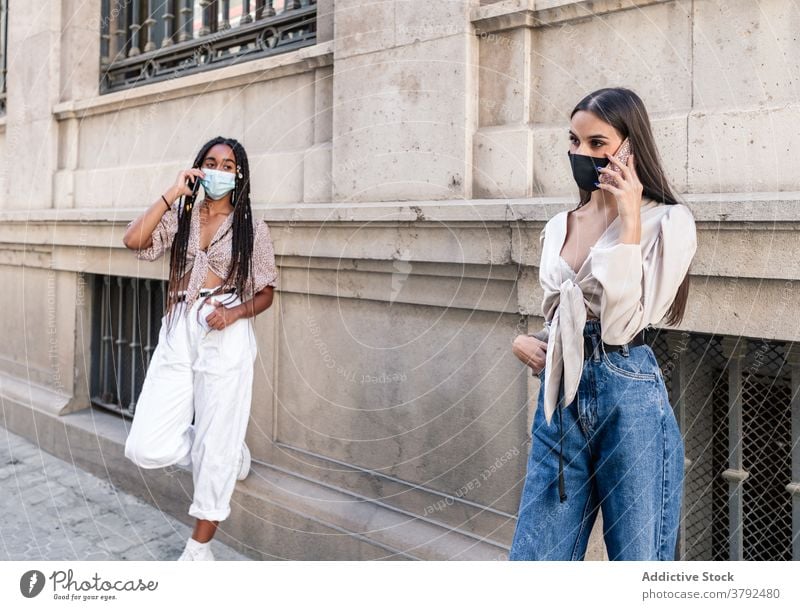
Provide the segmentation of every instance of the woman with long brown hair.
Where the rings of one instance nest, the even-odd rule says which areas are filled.
[[[543,307],[546,328],[535,336],[517,336],[512,347],[516,356],[532,368],[542,381],[532,431],[532,440],[510,559],[565,560],[583,559],[597,511],[602,508],[605,545],[611,560],[669,560],[674,558],[683,492],[684,444],[654,352],[644,340],[643,330],[667,317],[666,324],[678,324],[684,315],[688,292],[688,269],[696,250],[696,229],[690,209],[675,198],[664,176],[644,103],[634,92],[623,88],[604,88],[585,96],[571,112],[569,160],[581,197],[576,209],[560,212],[547,222],[541,234],[542,249],[538,276],[544,292]]]
[[[188,513],[196,518],[196,526],[179,560],[214,560],[209,546],[219,521],[228,518],[235,481],[246,478],[250,468],[250,452],[244,441],[250,409],[254,360],[257,354],[256,341],[250,318],[270,307],[277,278],[272,240],[266,223],[253,218],[250,201],[250,170],[244,147],[234,139],[217,137],[204,144],[190,169],[181,171],[175,184],[128,226],[122,242],[143,260],[155,260],[169,250],[170,264],[167,304],[156,349],[152,355],[125,447],[125,456],[146,470],[176,465],[192,469],[195,493]],[[204,199],[195,206],[196,192],[202,183]]]

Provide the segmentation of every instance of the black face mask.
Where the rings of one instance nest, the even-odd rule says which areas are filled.
[[[594,184],[599,181],[600,175],[595,167],[605,167],[611,161],[605,157],[595,157],[578,154],[574,154],[568,151],[574,179],[580,189],[591,192],[600,188]]]

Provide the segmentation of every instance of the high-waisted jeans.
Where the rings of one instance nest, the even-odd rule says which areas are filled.
[[[175,464],[189,466],[193,473],[194,495],[188,514],[199,519],[224,521],[231,513],[230,502],[237,478],[238,466],[250,413],[254,362],[257,354],[257,345],[250,318],[242,318],[222,330],[210,329],[204,319],[215,308],[211,303],[201,304],[202,298],[198,298],[184,317],[186,302],[178,302],[168,337],[166,317],[163,317],[158,343],[149,365],[125,446],[125,456],[143,469],[163,468]],[[241,301],[236,293],[211,297],[229,307],[239,305]]]
[[[610,560],[674,560],[683,493],[684,469],[684,444],[652,347],[646,344],[627,348],[627,355],[621,351],[604,349],[600,337],[600,321],[588,320],[584,329],[586,353],[577,395],[570,405],[563,407],[563,382],[559,391],[559,404],[548,426],[543,413],[543,386],[540,390],[532,431],[532,443],[509,560],[583,560],[598,509],[602,510],[604,540]],[[559,449],[563,451],[564,482],[567,499],[561,503],[558,488]]]

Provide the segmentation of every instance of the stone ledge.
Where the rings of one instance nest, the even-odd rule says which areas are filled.
[[[28,379],[24,379],[2,371],[0,375],[0,399],[4,405],[8,403],[20,404],[30,408],[40,409],[51,415],[63,415],[68,411],[72,401],[70,396],[66,392],[35,383]]]
[[[476,32],[480,35],[522,27],[542,27],[592,18],[624,10],[639,9],[648,5],[669,2],[674,0],[503,0],[503,1],[477,7],[471,11],[470,18],[476,28]]]
[[[395,201],[360,203],[304,203],[288,205],[257,204],[253,206],[254,214],[269,223],[294,225],[328,223],[347,226],[354,222],[369,222],[371,226],[393,226],[397,223],[429,223],[456,222],[475,223],[480,226],[487,222],[546,221],[562,210],[569,209],[577,203],[576,197],[546,197],[436,201]],[[683,194],[679,196],[691,209],[697,222],[723,223],[727,222],[800,223],[798,211],[800,191],[779,192],[723,193]],[[142,208],[86,208],[50,209],[28,210],[0,210],[0,222],[40,224],[63,223],[128,223],[142,212]]]
[[[289,52],[214,70],[213,79],[209,81],[209,72],[202,72],[164,81],[82,100],[75,100],[59,103],[53,107],[53,114],[57,120],[78,119],[100,114],[112,113],[124,109],[181,98],[201,93],[207,93],[300,73],[333,64],[333,40],[305,47]]]

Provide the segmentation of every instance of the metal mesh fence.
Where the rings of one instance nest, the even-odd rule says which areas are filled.
[[[683,512],[677,559],[686,560],[792,560],[792,541],[797,539],[798,523],[792,524],[792,449],[797,446],[799,430],[792,430],[792,369],[785,356],[791,343],[650,329],[648,338],[662,369],[672,406],[684,436],[686,463]]]

